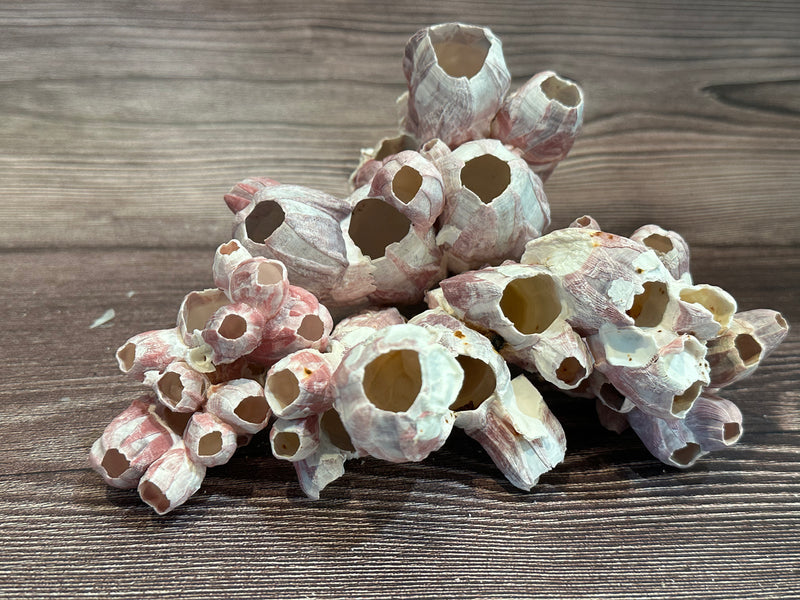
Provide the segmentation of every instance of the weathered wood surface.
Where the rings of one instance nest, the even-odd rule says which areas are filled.
[[[744,411],[746,433],[738,446],[711,456],[686,472],[663,467],[629,434],[604,433],[587,404],[548,395],[569,436],[568,459],[528,495],[509,486],[477,445],[461,435],[421,464],[395,465],[359,460],[314,503],[302,497],[290,467],[269,457],[263,436],[226,466],[211,470],[200,493],[173,514],[158,518],[131,492],[110,489],[87,467],[86,450],[108,421],[140,390],[117,372],[112,351],[133,333],[171,324],[183,293],[210,285],[210,252],[229,235],[229,218],[220,197],[236,180],[257,173],[343,195],[359,147],[372,143],[395,126],[394,98],[404,89],[399,59],[406,39],[422,25],[454,19],[490,25],[501,38],[516,83],[546,67],[580,81],[587,94],[586,127],[569,158],[546,186],[558,227],[589,211],[609,230],[623,234],[648,221],[683,232],[692,244],[695,278],[727,288],[745,309],[770,306],[800,325],[800,6],[795,2],[422,2],[2,2],[0,14],[0,302],[5,325],[0,329],[0,457],[0,598],[736,598],[794,598],[800,588],[799,327],[757,373],[727,393]],[[118,314],[106,329],[88,326],[109,307]]]

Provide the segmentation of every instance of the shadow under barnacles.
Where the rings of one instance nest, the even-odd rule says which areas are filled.
[[[318,500],[307,499],[300,487],[292,464],[272,457],[267,430],[258,434],[225,465],[209,469],[201,489],[181,507],[161,517],[141,501],[136,490],[106,489],[107,502],[124,510],[122,520],[127,526],[141,528],[143,524],[161,531],[180,528],[208,518],[224,518],[237,508],[260,521],[271,524],[271,544],[292,543],[294,533],[307,529],[310,523],[326,534],[314,542],[315,552],[332,555],[374,540],[381,532],[396,529],[423,537],[426,525],[446,513],[456,515],[470,511],[497,510],[498,505],[529,505],[539,510],[562,508],[565,498],[588,495],[609,500],[627,496],[646,479],[648,486],[672,485],[682,474],[652,458],[631,430],[618,434],[605,430],[597,420],[593,401],[545,391],[546,403],[562,424],[567,438],[566,461],[544,475],[529,493],[511,485],[477,441],[455,428],[444,447],[419,463],[391,463],[371,458],[347,460],[344,475],[323,489]],[[275,515],[280,514],[280,528],[274,529]]]

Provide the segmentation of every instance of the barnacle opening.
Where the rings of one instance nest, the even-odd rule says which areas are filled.
[[[248,238],[255,242],[263,244],[270,235],[284,222],[285,214],[281,206],[276,201],[265,201],[257,203],[245,220],[245,226]]]
[[[669,297],[666,284],[658,281],[651,281],[643,284],[644,291],[634,297],[632,307],[625,312],[634,319],[634,324],[639,327],[654,327],[660,324],[664,316],[670,298]]]
[[[696,381],[681,394],[674,397],[672,402],[671,413],[676,416],[681,414],[690,409],[693,404],[700,394],[704,385],[705,385],[703,381]]]
[[[462,185],[474,192],[482,202],[487,204],[504,192],[511,182],[511,172],[508,163],[491,154],[484,154],[466,162],[460,173],[460,177]]]
[[[300,325],[297,330],[297,334],[301,337],[309,341],[316,341],[323,337],[325,330],[324,324],[321,318],[316,315],[306,315],[302,320]]]
[[[213,314],[220,308],[230,303],[230,301],[222,290],[216,289],[201,291],[195,291],[188,294],[184,302],[183,309],[183,315],[187,331],[203,330]]]
[[[300,447],[300,439],[297,433],[288,431],[284,431],[276,434],[273,440],[273,450],[279,457],[290,458],[296,454]]]
[[[300,392],[298,379],[290,370],[286,369],[272,373],[267,378],[267,386],[274,397],[283,408],[287,407],[298,397]]]
[[[115,478],[119,477],[130,467],[130,463],[126,457],[116,449],[112,448],[107,450],[101,463],[102,467],[110,478]]]
[[[264,422],[269,415],[269,407],[264,397],[260,396],[248,396],[241,401],[233,411],[242,420],[250,423],[257,424]]]
[[[139,487],[139,492],[143,501],[154,508],[160,514],[168,511],[170,507],[170,502],[169,500],[160,488],[150,481],[144,481]]]
[[[598,391],[599,398],[606,406],[618,412],[622,409],[626,399],[624,395],[619,392],[612,384],[606,382],[601,385]]]
[[[547,98],[551,100],[555,100],[567,107],[574,107],[579,105],[581,100],[581,95],[577,86],[557,76],[553,75],[544,80],[540,85],[540,88]]]
[[[671,461],[682,466],[687,466],[693,463],[700,453],[701,449],[699,445],[690,441],[683,447],[673,452],[670,458]]]
[[[133,366],[135,359],[136,345],[130,342],[121,347],[117,352],[117,358],[123,372],[127,373]]]
[[[734,340],[734,344],[741,359],[745,366],[749,367],[757,363],[760,358],[762,350],[762,347],[754,337],[749,334],[744,333],[736,336]]]
[[[219,250],[220,254],[225,255],[229,255],[240,249],[239,244],[235,240],[231,240],[231,241],[227,243],[220,246]]]
[[[448,28],[431,29],[429,35],[439,65],[446,74],[455,78],[462,77],[471,78],[481,71],[491,46],[482,29],[475,27],[462,27],[453,29]]]
[[[643,240],[643,244],[656,251],[665,254],[673,250],[674,246],[671,240],[663,235],[654,233]]]
[[[555,320],[561,312],[561,305],[553,278],[546,274],[538,274],[533,277],[516,279],[506,285],[500,303],[500,308],[505,317],[510,321],[517,330],[523,334],[532,334],[544,332]]]
[[[575,224],[583,228],[587,228],[592,225],[592,217],[588,216],[589,215],[585,215],[575,220]]]
[[[724,442],[728,445],[735,443],[741,435],[741,425],[737,422],[728,422],[723,425],[723,438]]]
[[[570,356],[563,359],[556,371],[556,377],[567,385],[574,385],[586,376],[586,369],[577,358]]]
[[[787,329],[788,325],[784,318],[779,313],[775,315],[775,319],[778,325],[781,329]]]
[[[213,431],[202,436],[198,442],[198,447],[197,454],[200,456],[214,456],[222,450],[223,442],[221,431]]]
[[[420,391],[422,382],[421,370],[418,352],[411,350],[403,350],[394,350],[379,356],[367,365],[364,372],[363,387],[366,396],[377,408],[392,412],[405,412],[411,407]]]
[[[700,285],[693,288],[685,288],[680,291],[680,299],[686,302],[699,304],[712,313],[714,320],[724,327],[728,327],[736,309],[736,305],[720,290],[710,286]]]
[[[395,175],[392,181],[392,191],[397,198],[405,204],[411,201],[417,194],[421,186],[423,181],[422,177],[418,171],[407,165],[401,168]]]
[[[393,138],[383,139],[373,158],[376,160],[381,160],[390,156],[406,150],[416,150],[416,141],[413,137],[406,134],[402,134]]]
[[[163,397],[165,397],[173,406],[179,403],[183,393],[184,387],[179,374],[175,372],[166,372],[159,378],[157,386]]]
[[[463,382],[455,401],[449,407],[452,411],[473,410],[482,404],[495,390],[497,384],[495,374],[489,365],[482,360],[464,355],[460,355],[455,358],[464,372]]]
[[[328,436],[331,442],[339,449],[349,452],[354,452],[355,448],[352,443],[351,439],[342,422],[340,416],[336,410],[332,408],[323,414],[320,420],[320,427]]]
[[[248,324],[246,320],[239,315],[231,314],[224,317],[224,318],[218,329],[220,335],[228,339],[236,339],[242,336],[247,330]]]
[[[182,436],[193,413],[189,412],[178,412],[165,408],[158,414],[171,430],[178,435]]]
[[[374,260],[385,255],[386,247],[401,240],[409,233],[411,226],[410,220],[391,205],[378,198],[367,198],[358,202],[353,211],[348,231],[351,238],[364,255]]]
[[[257,269],[257,283],[261,285],[273,285],[279,283],[283,280],[283,272],[280,266],[272,262],[262,262]]]

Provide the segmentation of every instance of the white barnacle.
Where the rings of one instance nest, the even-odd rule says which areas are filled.
[[[453,426],[455,417],[450,407],[456,399],[463,380],[463,371],[454,357],[445,348],[435,343],[435,335],[418,325],[402,324],[379,330],[346,353],[334,375],[336,389],[334,406],[355,449],[379,458],[394,462],[419,461],[443,445]]]

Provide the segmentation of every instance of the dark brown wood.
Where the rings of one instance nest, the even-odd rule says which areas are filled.
[[[183,294],[209,286],[211,253],[230,233],[230,218],[221,195],[247,175],[265,175],[343,195],[359,149],[394,131],[394,98],[405,89],[399,61],[406,38],[423,25],[454,19],[488,25],[501,37],[516,84],[547,67],[580,81],[587,95],[586,126],[573,151],[546,185],[557,227],[589,212],[609,231],[624,234],[649,221],[679,231],[692,243],[694,279],[723,286],[746,308],[770,307],[800,325],[800,7],[795,1],[549,2],[236,2],[54,2],[4,2],[0,8],[0,299],[5,324],[0,330],[0,598],[720,598],[795,598],[800,587],[800,335],[798,326],[756,374],[725,392],[745,413],[745,435],[736,447],[711,455],[686,472],[667,468],[648,455],[633,435],[604,432],[587,402],[546,395],[568,433],[568,458],[528,495],[509,485],[477,444],[460,434],[421,464],[393,465],[370,459],[354,461],[317,503],[302,497],[291,467],[271,458],[263,433],[227,465],[211,469],[201,491],[176,512],[159,518],[131,492],[108,488],[87,465],[87,449],[109,421],[142,389],[118,373],[112,352],[133,333],[171,325]],[[108,327],[88,328],[109,307],[117,312]]]

